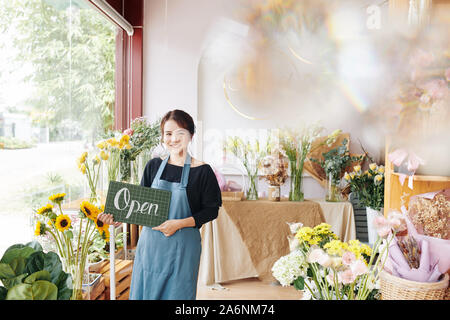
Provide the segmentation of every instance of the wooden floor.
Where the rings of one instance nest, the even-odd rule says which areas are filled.
[[[256,278],[250,278],[248,279],[236,280],[220,284],[223,287],[227,289],[223,290],[216,290],[203,285],[198,285],[197,292],[197,300],[299,300],[302,296],[301,292],[296,290],[293,286],[285,287],[271,283],[262,282]]]

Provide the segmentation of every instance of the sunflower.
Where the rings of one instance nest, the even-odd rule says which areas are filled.
[[[56,193],[58,194],[54,194],[49,197],[49,200],[53,202],[58,204],[63,201],[65,196],[66,196],[66,193]]]
[[[100,212],[99,209],[88,201],[83,201],[81,204],[80,209],[83,214],[88,218],[94,221],[95,221],[97,217]]]
[[[53,208],[53,205],[49,204],[45,205],[47,206],[44,206],[37,210],[36,214],[43,215],[45,215],[47,213],[52,212]]]
[[[68,229],[69,229],[71,225],[71,221],[69,217],[69,216],[62,214],[56,218],[55,226],[59,231],[63,232]]]
[[[107,228],[105,229],[99,230],[100,236],[101,234],[102,239],[108,242],[110,239],[110,235],[109,228]]]
[[[108,230],[109,226],[109,225],[98,219],[95,220],[95,225],[100,234],[102,234],[103,231]]]
[[[40,221],[37,221],[36,226],[35,232],[35,236],[37,236],[44,235],[46,231],[46,227],[44,223],[43,225]]]

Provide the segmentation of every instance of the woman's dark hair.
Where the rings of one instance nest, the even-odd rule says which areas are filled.
[[[192,137],[194,135],[195,131],[195,125],[193,119],[189,114],[182,110],[176,109],[166,113],[161,120],[160,126],[161,132],[161,139],[163,142],[164,131],[164,127],[165,123],[169,120],[172,120],[176,122],[180,127],[185,129],[189,131]]]

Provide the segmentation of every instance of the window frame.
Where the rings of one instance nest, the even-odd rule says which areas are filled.
[[[143,96],[142,92],[143,84],[143,6],[143,0],[107,0],[105,1],[127,20],[133,27],[133,35],[129,36],[126,31],[118,26],[119,30],[116,36],[116,44],[115,55],[116,59],[115,76],[115,96],[114,129],[122,131],[128,128],[134,119],[143,116]],[[102,10],[96,9],[100,14],[106,15]]]

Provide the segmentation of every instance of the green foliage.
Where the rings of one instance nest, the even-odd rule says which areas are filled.
[[[69,299],[72,293],[72,285],[71,276],[63,271],[61,262],[58,255],[54,252],[44,253],[41,246],[38,242],[32,242],[25,245],[21,244],[17,244],[8,248],[0,261],[0,279],[5,287],[0,287],[0,300],[65,300]]]
[[[353,162],[362,160],[363,156],[350,156],[350,153],[347,147],[348,140],[344,138],[342,145],[327,152],[322,154],[324,160],[320,161],[318,159],[310,158],[311,161],[319,164],[324,170],[327,176],[331,176],[333,184],[337,185],[340,181],[340,179],[343,173],[343,170]]]
[[[62,125],[64,120],[71,119],[70,128],[81,129],[71,134],[74,138],[81,132],[87,132],[94,141],[99,133],[113,126],[115,91],[115,27],[91,8],[76,6],[68,7],[69,1],[13,0],[3,1],[0,10],[0,32],[9,31],[13,46],[18,52],[10,63],[31,65],[33,71],[24,79],[35,87],[35,96],[26,103],[32,107],[31,115],[41,126],[49,126],[51,140],[60,140],[67,128]]]
[[[305,279],[304,278],[300,276],[301,277],[299,277],[295,280],[293,284],[295,289],[298,290],[304,290]]]
[[[130,127],[133,133],[130,137],[129,143],[131,146],[130,150],[125,148],[120,150],[120,177],[121,181],[128,181],[131,177],[132,173],[131,170],[130,161],[134,161],[139,154],[144,151],[153,149],[157,145],[159,144],[161,138],[160,129],[160,119],[152,123],[148,123],[145,118],[135,118],[131,124]]]

